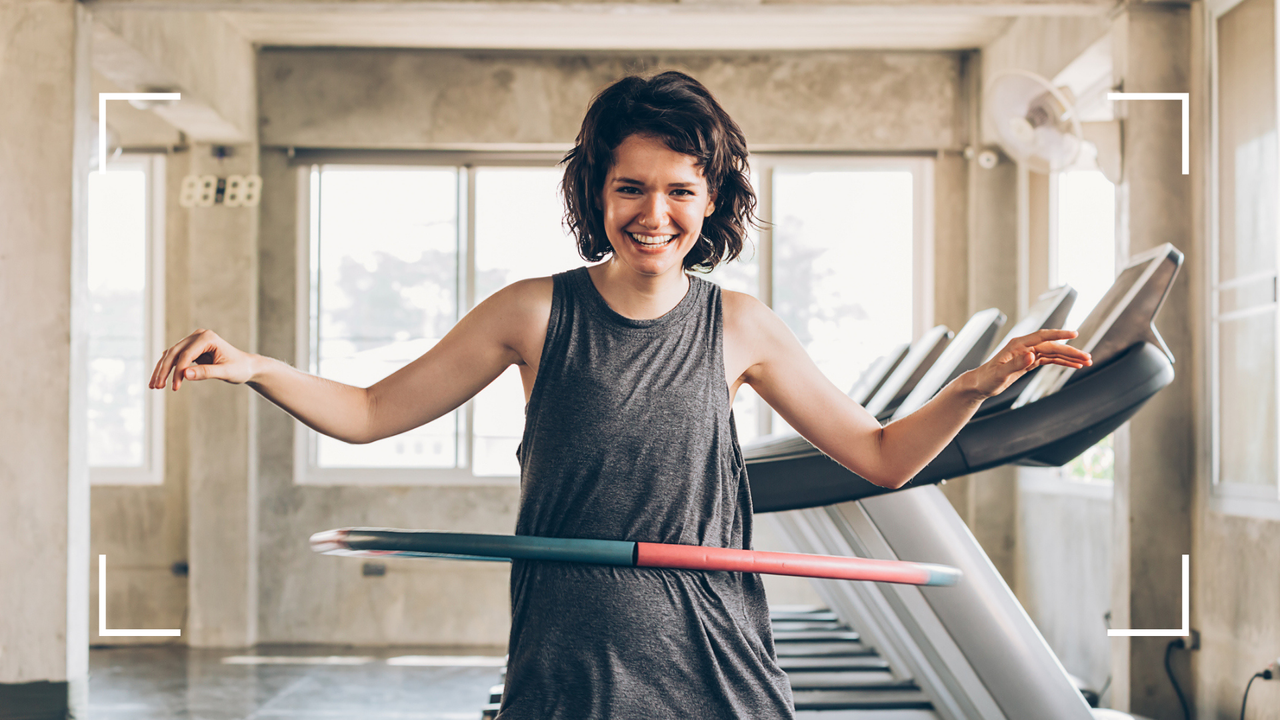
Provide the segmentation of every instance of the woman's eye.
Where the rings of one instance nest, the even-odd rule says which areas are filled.
[[[619,188],[619,192],[625,194],[637,194],[640,192],[639,189],[631,186],[623,186]]]

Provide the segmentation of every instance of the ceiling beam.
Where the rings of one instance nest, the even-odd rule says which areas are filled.
[[[256,138],[256,93],[246,90],[254,87],[254,52],[251,43],[214,13],[143,13],[97,7],[93,12],[93,69],[125,92],[169,91],[183,94],[177,104],[153,108],[153,112],[194,140],[229,144],[251,142]]]
[[[551,12],[556,13],[595,10],[627,12],[641,10],[712,12],[776,11],[810,12],[835,9],[853,10],[875,13],[916,12],[1010,16],[1099,14],[1119,5],[1119,0],[575,0],[571,2],[549,2],[543,0],[80,0],[89,7],[115,7],[135,9],[216,12],[312,13],[333,11],[394,12],[481,10],[507,11],[516,10]]]

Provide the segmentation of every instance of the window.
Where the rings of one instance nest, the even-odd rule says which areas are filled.
[[[1280,159],[1277,143],[1276,17],[1274,0],[1224,0],[1209,5],[1211,21],[1206,28],[1212,73],[1211,199],[1209,269],[1211,453],[1211,475],[1218,509],[1249,514],[1268,512],[1280,516],[1280,463],[1277,457],[1280,440],[1277,435],[1277,296],[1277,169]]]
[[[1051,237],[1054,252],[1049,279],[1051,288],[1067,283],[1077,290],[1077,298],[1065,324],[1067,329],[1077,329],[1113,284],[1116,276],[1115,217],[1115,186],[1086,160],[1084,166],[1057,172],[1051,183],[1056,220]],[[1114,481],[1114,435],[1109,435],[1062,468],[1063,478],[1074,481],[1107,483]]]
[[[309,198],[307,232],[300,233],[299,364],[319,376],[367,387],[415,359],[443,337],[462,315],[500,288],[523,278],[548,275],[584,264],[561,224],[558,157],[507,163],[500,157],[469,157],[465,164],[375,166],[320,164],[304,169]],[[929,321],[918,296],[933,282],[920,274],[927,261],[929,160],[794,160],[754,158],[763,216],[781,218],[777,226],[752,235],[740,259],[709,274],[708,279],[730,289],[772,300],[824,370],[839,385],[851,386],[859,371],[894,343],[907,341]],[[520,472],[514,453],[524,429],[524,393],[518,370],[512,367],[459,410],[411,432],[365,445],[347,445],[297,425],[298,482],[325,484],[509,483]],[[768,408],[748,387],[739,388],[733,409],[741,442],[771,430]]]
[[[584,264],[561,226],[562,204],[556,194],[561,172],[552,157],[535,166],[381,166],[319,165],[309,168],[310,222],[304,250],[308,275],[299,285],[309,295],[299,301],[306,314],[300,364],[321,377],[367,387],[419,357],[441,339],[466,312],[502,287],[520,279],[559,272]],[[420,428],[370,444],[350,445],[299,426],[297,447],[301,482],[345,484],[376,483],[410,484],[475,482],[477,478],[511,478],[519,474],[515,451],[523,430],[524,393],[517,368],[511,368],[464,406]]]
[[[851,388],[860,374],[878,357],[894,345],[911,341],[931,325],[932,291],[932,236],[931,161],[907,159],[765,157],[758,158],[767,217],[774,223],[763,240],[769,244],[771,305],[797,336],[823,373],[842,389]],[[775,432],[788,429],[785,422],[762,405],[760,432]]]
[[[164,162],[160,156],[124,155],[110,162],[107,173],[92,173],[89,183],[88,239],[89,333],[88,364],[88,451],[92,484],[161,484],[163,480],[163,394],[145,390],[153,364],[163,350],[163,212]]]

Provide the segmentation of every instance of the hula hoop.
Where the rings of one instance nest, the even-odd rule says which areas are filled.
[[[924,563],[640,542],[441,532],[374,528],[341,528],[315,533],[310,540],[313,551],[326,554],[369,557],[399,556],[491,561],[534,560],[614,565],[618,566],[742,572],[930,586],[952,586],[960,580],[961,572],[954,567]]]

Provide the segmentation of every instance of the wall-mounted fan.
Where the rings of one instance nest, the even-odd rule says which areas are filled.
[[[991,79],[984,97],[986,112],[996,130],[998,142],[1007,154],[1036,172],[1045,173],[1066,167],[1075,160],[1082,144],[1082,129],[1074,106],[1075,100],[1069,88],[1055,88],[1050,81],[1034,73],[1019,70],[997,72]]]

